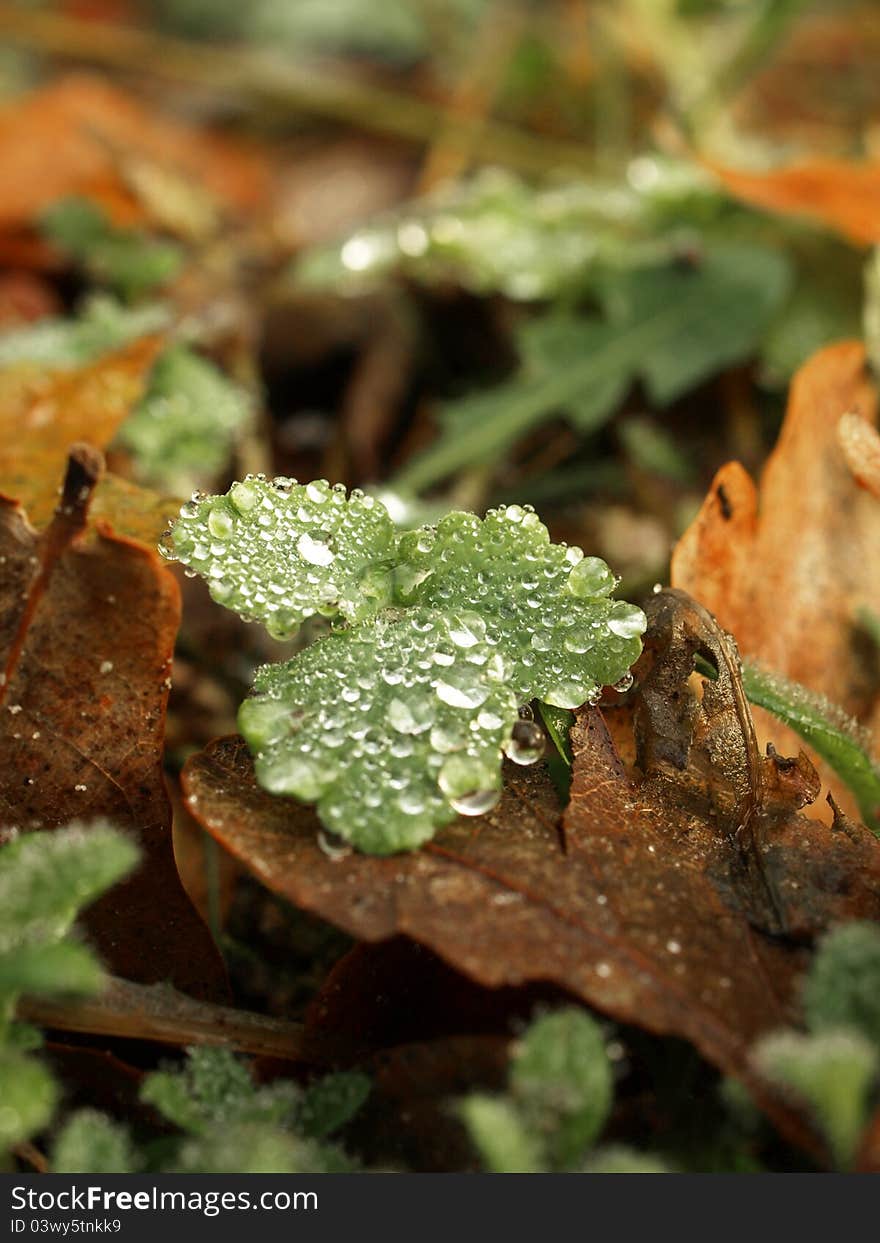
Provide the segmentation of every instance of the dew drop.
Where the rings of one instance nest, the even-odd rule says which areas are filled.
[[[227,540],[231,535],[234,529],[234,519],[226,505],[218,504],[212,507],[209,512],[207,522],[208,529],[213,537],[220,540]]]
[[[352,847],[333,834],[329,834],[322,829],[317,832],[318,845],[322,852],[333,862],[338,862],[348,857],[352,852]]]
[[[645,615],[641,608],[624,602],[619,602],[614,605],[608,616],[607,623],[609,630],[617,636],[628,639],[637,637],[644,633],[647,623]]]
[[[239,513],[246,514],[256,506],[258,496],[256,490],[245,482],[236,482],[229,490],[228,497]]]
[[[617,584],[617,579],[605,562],[598,557],[586,556],[573,566],[568,576],[567,585],[569,591],[578,598],[607,596],[612,592]]]
[[[505,743],[503,749],[508,758],[519,765],[526,766],[536,763],[542,756],[545,746],[545,739],[543,731],[534,721],[521,720],[515,723],[509,739]]]
[[[451,669],[436,683],[436,694],[441,701],[452,707],[461,708],[478,708],[489,696],[489,688],[477,681],[465,671],[455,677],[457,670]]]
[[[476,816],[484,814],[493,808],[498,802],[500,798],[500,791],[496,789],[486,789],[473,791],[462,796],[449,798],[451,807],[461,815]]]
[[[296,548],[300,556],[308,563],[319,566],[326,567],[334,561],[335,555],[329,546],[322,541],[313,539],[308,533],[303,533],[297,542]]]

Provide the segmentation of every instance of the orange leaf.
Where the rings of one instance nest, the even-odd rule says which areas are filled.
[[[870,428],[877,420],[878,394],[870,381],[861,344],[852,341],[819,351],[794,377],[784,426],[757,487],[739,463],[728,463],[717,474],[701,510],[676,547],[672,561],[672,583],[699,599],[735,637],[742,654],[832,700],[860,721],[869,722],[880,707],[876,668],[859,645],[857,614],[863,607],[880,614],[880,507],[869,493],[857,485],[839,440],[838,426],[844,413],[855,412]],[[802,745],[788,729],[760,709],[753,712],[760,737],[788,755]],[[841,805],[857,814],[851,797],[835,775],[817,761],[817,768]]]
[[[707,165],[720,179],[731,194],[746,203],[778,214],[810,217],[859,245],[869,245],[880,241],[880,163],[824,159],[788,166],[764,173],[733,169],[708,161]]]
[[[201,129],[197,130],[158,114],[133,96],[96,77],[76,73],[57,80],[22,100],[13,100],[0,111],[0,165],[3,169],[4,185],[0,208],[0,228],[5,232],[32,226],[41,213],[61,196],[82,195],[98,201],[118,224],[143,223],[148,215],[126,176],[126,165],[137,158],[177,173],[182,181],[204,189],[226,207],[243,212],[256,210],[265,200],[271,182],[267,163],[258,155]]]
[[[50,520],[57,500],[57,481],[62,477],[71,444],[85,439],[103,450],[112,442],[120,425],[143,396],[151,368],[162,345],[161,338],[149,336],[81,368],[48,370],[43,366],[19,364],[0,369],[0,492],[21,502],[35,526],[42,527]]]

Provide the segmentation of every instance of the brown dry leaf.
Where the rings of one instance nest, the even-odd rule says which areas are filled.
[[[477,982],[490,987],[545,981],[558,985],[619,1020],[691,1040],[709,1061],[746,1081],[777,1124],[796,1142],[811,1143],[804,1128],[783,1105],[766,1095],[748,1063],[747,1050],[758,1035],[796,1019],[795,992],[810,936],[835,919],[880,916],[880,845],[867,831],[840,818],[833,830],[796,813],[818,790],[809,762],[759,757],[733,647],[700,607],[671,591],[652,600],[649,634],[655,661],[639,693],[635,733],[638,767],[625,767],[598,710],[583,712],[573,736],[575,763],[571,802],[563,820],[544,766],[508,773],[504,796],[495,811],[478,819],[461,819],[416,853],[386,859],[353,854],[333,860],[321,848],[314,812],[258,788],[247,749],[240,739],[221,739],[190,760],[182,777],[190,808],[202,824],[270,888],[366,941],[404,934],[423,943]],[[701,699],[688,688],[696,652],[716,662],[720,680],[705,684]]]
[[[215,197],[223,206],[244,212],[254,211],[264,203],[271,183],[268,162],[261,156],[199,128],[192,128],[160,115],[134,97],[103,80],[82,73],[61,77],[26,98],[13,100],[0,111],[0,163],[4,171],[4,190],[0,207],[0,229],[8,233],[33,227],[40,214],[58,198],[73,195],[90,197],[101,204],[118,224],[140,224],[150,220],[145,170],[155,165],[154,173],[176,174],[179,185],[191,185]]]
[[[842,414],[854,412],[873,425],[877,418],[877,392],[868,377],[863,346],[853,341],[820,350],[794,377],[784,426],[758,486],[737,462],[721,468],[699,513],[674,550],[670,582],[700,600],[735,637],[742,654],[832,700],[860,721],[867,722],[880,710],[880,683],[877,665],[861,639],[857,614],[864,608],[880,614],[880,508],[870,494],[856,485],[837,435]],[[801,746],[794,734],[762,710],[754,709],[758,736],[787,754]],[[854,799],[830,769],[816,761],[823,782],[846,809],[857,815]]]
[[[52,518],[70,446],[81,439],[105,449],[144,394],[151,368],[161,348],[161,337],[146,337],[78,369],[48,369],[31,364],[16,364],[0,369],[0,493],[21,502],[34,526],[42,529]],[[107,522],[118,533],[153,546],[180,505],[178,500],[161,496],[109,473],[100,479],[93,501],[90,518]]]
[[[781,215],[804,216],[820,223],[859,245],[869,245],[880,241],[880,162],[854,162],[828,158],[793,165],[766,172],[754,172],[734,169],[709,161],[706,166],[717,176],[732,195],[750,205]]]
[[[173,859],[169,807],[162,776],[163,731],[172,651],[179,621],[179,591],[156,553],[104,531],[84,539],[89,499],[100,469],[100,455],[84,445],[73,451],[56,517],[43,534],[36,533],[19,505],[0,497],[0,550],[4,571],[0,588],[0,659],[4,673],[0,692],[0,823],[5,829],[56,826],[103,816],[136,834],[145,856],[137,873],[90,908],[85,922],[102,956],[118,974],[146,982],[169,980],[198,997],[222,994],[224,971],[215,947],[180,887]]]

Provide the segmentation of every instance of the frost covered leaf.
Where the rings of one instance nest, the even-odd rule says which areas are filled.
[[[508,668],[497,647],[481,638],[478,627],[427,609],[412,609],[402,616],[382,615],[372,624],[320,639],[287,663],[265,666],[255,677],[256,697],[246,700],[239,712],[239,727],[255,755],[255,769],[260,784],[270,792],[316,803],[324,826],[367,852],[383,854],[418,846],[459,813],[481,814],[499,798],[501,750],[517,718],[517,699],[507,683]]]
[[[880,1069],[880,1059],[876,1050],[863,1036],[845,1029],[835,1029],[812,1035],[795,1032],[782,1032],[768,1036],[757,1045],[753,1053],[753,1061],[761,1073],[795,1101],[806,1105],[827,1140],[836,1164],[843,1169],[849,1168],[868,1118],[870,1094]]]
[[[145,1078],[140,1097],[186,1135],[173,1160],[174,1172],[201,1173],[238,1172],[256,1173],[341,1172],[352,1166],[341,1150],[318,1139],[346,1121],[362,1102],[365,1092],[355,1090],[355,1083],[364,1076],[329,1076],[352,1083],[336,1085],[343,1090],[337,1092],[329,1085],[328,1102],[335,1098],[336,1117],[311,1115],[315,1128],[309,1131],[303,1092],[295,1083],[282,1079],[267,1085],[256,1085],[248,1065],[223,1047],[190,1047],[186,1064],[180,1069],[154,1072]],[[319,1083],[311,1091],[321,1091]]]
[[[237,440],[243,433],[251,416],[251,400],[246,392],[227,378],[214,364],[185,346],[177,345],[164,351],[153,367],[145,396],[119,430],[116,443],[132,454],[135,476],[141,481],[179,495],[191,491],[196,484],[214,479],[228,467]]]
[[[164,554],[205,577],[214,599],[248,619],[262,621],[274,638],[290,638],[307,617],[317,614],[354,621],[364,619],[390,601],[390,575],[381,563],[394,555],[395,528],[383,505],[356,490],[348,498],[343,485],[332,486],[321,480],[304,485],[282,478],[271,481],[251,476],[233,485],[225,496],[209,496],[186,503],[162,548]]]
[[[87,826],[71,825],[52,834],[27,834],[0,849],[0,954],[57,941],[66,935],[80,909],[129,872],[137,862],[138,852],[134,845],[104,821]]]
[[[52,1146],[50,1162],[51,1173],[106,1173],[119,1174],[134,1173],[140,1165],[130,1135],[126,1129],[95,1110],[84,1109],[78,1111],[66,1120]]]
[[[618,582],[606,564],[596,557],[584,557],[581,549],[551,543],[547,529],[530,509],[514,505],[490,511],[483,520],[466,513],[450,513],[436,528],[407,533],[401,539],[394,581],[398,600],[448,611],[463,646],[485,641],[497,646],[510,666],[509,683],[522,701],[535,697],[561,708],[575,708],[624,676],[639,655],[646,617],[639,607],[610,598]]]
[[[220,1125],[281,1125],[291,1118],[301,1094],[295,1084],[285,1081],[265,1086],[256,1086],[247,1065],[223,1047],[195,1047],[188,1050],[188,1059],[183,1069],[154,1072],[146,1078],[141,1090],[141,1099],[155,1108],[170,1122],[191,1135],[204,1136]]]
[[[58,1097],[58,1091],[51,1075],[37,1060],[9,1049],[0,1049],[0,1160],[15,1145],[26,1140],[49,1122]]]
[[[613,1100],[613,1076],[602,1033],[596,1022],[585,1012],[572,1008],[542,1017],[531,1024],[513,1058],[510,1074],[510,1088],[532,1132],[540,1137],[554,1169],[568,1169],[584,1155],[600,1134],[607,1120]]]

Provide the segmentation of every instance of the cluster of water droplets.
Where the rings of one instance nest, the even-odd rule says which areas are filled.
[[[372,497],[318,480],[306,485],[257,475],[233,485],[225,496],[193,495],[162,544],[164,554],[206,578],[213,598],[247,618],[262,621],[276,638],[288,637],[313,613],[334,619],[341,627],[290,660],[258,671],[254,695],[241,706],[238,724],[254,755],[258,782],[272,793],[315,803],[325,828],[367,852],[383,854],[418,846],[458,814],[480,815],[500,797],[502,752],[517,764],[533,764],[544,751],[544,732],[520,704],[534,697],[567,709],[598,698],[604,684],[625,690],[645,626],[643,610],[611,597],[618,582],[604,561],[554,543],[532,508],[513,505],[490,511],[483,520],[470,513],[450,513],[437,524],[398,534],[385,508]]]
[[[489,511],[484,520],[464,512],[451,513],[434,528],[423,528],[400,537],[395,574],[395,594],[397,601],[444,610],[471,642],[495,645],[510,667],[511,686],[521,700],[537,697],[558,707],[573,708],[600,695],[602,686],[618,683],[638,656],[647,619],[639,607],[611,598],[618,581],[602,559],[585,556],[580,548],[551,543],[547,529],[530,507],[513,505]]]
[[[382,562],[393,553],[395,529],[384,507],[370,496],[319,480],[304,485],[283,476],[270,481],[261,475],[251,475],[233,485],[224,497],[194,494],[159,546],[164,555],[205,578],[214,599],[248,619],[262,622],[275,638],[289,638],[306,618],[315,614],[358,621],[390,602],[390,571]]]
[[[289,662],[263,667],[255,677],[255,695],[241,706],[238,725],[254,754],[258,782],[270,792],[317,803],[320,818],[327,829],[368,852],[382,854],[417,847],[458,814],[479,815],[491,809],[500,797],[502,746],[520,763],[538,759],[544,739],[534,722],[518,721],[517,699],[508,684],[509,670],[496,645],[477,642],[439,612],[417,608],[400,615],[386,612],[373,623],[323,637]]]

